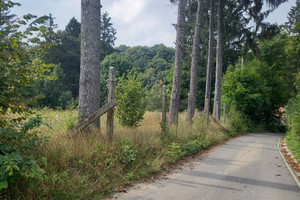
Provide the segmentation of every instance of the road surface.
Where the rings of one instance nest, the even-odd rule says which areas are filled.
[[[176,170],[165,179],[156,181],[148,184],[139,184],[128,190],[127,193],[122,193],[115,195],[114,199],[129,200],[186,200],[190,199],[213,200],[300,200],[300,190],[294,181],[279,153],[277,147],[278,139],[283,135],[268,133],[253,133],[232,140],[223,145],[216,147],[209,151],[208,155],[193,159],[181,169]]]

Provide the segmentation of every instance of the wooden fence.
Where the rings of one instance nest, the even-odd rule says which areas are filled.
[[[92,115],[88,118],[78,124],[76,127],[69,131],[68,135],[71,136],[75,135],[81,132],[96,120],[100,118],[103,114],[107,113],[106,132],[109,142],[113,141],[112,140],[113,135],[114,119],[114,106],[116,106],[117,105],[115,99],[115,68],[110,66],[109,70],[108,89],[108,102],[104,106],[99,109]]]

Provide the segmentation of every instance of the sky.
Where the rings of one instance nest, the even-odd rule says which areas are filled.
[[[149,46],[162,43],[167,46],[174,47],[176,33],[172,24],[176,23],[177,15],[177,6],[171,4],[169,0],[101,0],[102,8],[101,12],[108,12],[114,27],[117,32],[115,46],[123,44],[130,46],[144,45]],[[51,13],[55,19],[55,23],[59,25],[58,29],[64,29],[68,22],[73,17],[80,21],[80,0],[14,0],[22,4],[20,7],[16,7],[10,12],[20,16],[29,13],[39,16],[46,15]],[[266,21],[281,24],[287,21],[287,14],[292,6],[294,6],[296,0],[289,0],[288,2],[283,4],[268,17]]]

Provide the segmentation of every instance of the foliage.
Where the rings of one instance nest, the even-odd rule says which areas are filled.
[[[72,96],[71,92],[67,90],[66,86],[63,83],[63,82],[65,75],[62,70],[60,66],[61,65],[55,65],[52,71],[49,75],[54,78],[53,79],[53,80],[46,79],[42,80],[39,81],[39,85],[36,89],[37,95],[42,96],[38,100],[37,104],[42,107],[59,108],[66,109],[68,105],[72,102]]]
[[[295,137],[297,136],[300,137],[300,93],[299,95],[300,89],[300,72],[298,72],[296,79],[295,85],[297,90],[298,90],[298,94],[293,98],[290,100],[288,104],[285,108],[286,113],[287,117],[288,126],[290,134]]]
[[[136,160],[137,152],[137,150],[132,147],[134,145],[130,144],[125,144],[123,145],[122,146],[122,150],[120,154],[120,156],[121,162],[127,165],[128,165],[134,161]]]
[[[256,123],[260,123],[265,117],[263,115],[266,108],[270,107],[268,98],[267,93],[268,95],[270,89],[266,85],[266,80],[263,79],[258,72],[249,66],[244,69],[237,67],[234,70],[232,66],[227,70],[226,74],[223,78],[222,92],[223,98],[227,105],[231,105],[235,106],[235,109],[241,112],[245,117],[249,117],[249,119]],[[260,64],[258,63],[250,63],[253,64]]]
[[[300,1],[298,0],[296,1],[296,5],[292,7],[288,14],[288,22],[285,23],[285,27],[287,28],[289,32],[294,33],[298,33],[300,32],[300,28],[299,24],[300,20]],[[298,22],[298,26],[297,24]]]
[[[116,52],[113,53],[105,57],[103,61],[101,63],[100,82],[101,94],[101,105],[104,105],[107,101],[107,95],[108,97],[107,88],[107,81],[109,73],[109,68],[111,67],[115,67],[116,71],[116,78],[120,77],[127,74],[127,71],[129,71],[129,67],[131,66],[131,62],[129,60],[125,55],[119,54]]]
[[[231,106],[230,110],[227,115],[227,119],[229,120],[230,128],[230,134],[233,135],[241,134],[246,133],[252,128],[252,124],[247,117],[248,116],[242,115],[244,114],[237,110],[234,104],[231,104]]]
[[[288,147],[294,157],[298,162],[299,164],[300,160],[300,136],[298,135],[287,134],[285,137],[285,140]]]
[[[116,87],[116,96],[117,104],[116,115],[122,125],[127,126],[134,127],[138,126],[139,122],[143,119],[143,116],[146,110],[146,104],[145,100],[146,92],[142,85],[141,79],[141,75],[137,73],[135,68],[128,73],[127,77],[124,75],[118,79],[118,83]]]
[[[162,108],[162,85],[160,84],[154,84],[150,91],[148,92],[147,97],[147,109],[150,111],[161,110]]]
[[[31,154],[38,149],[38,146],[41,141],[41,139],[37,136],[37,132],[31,130],[36,128],[43,124],[41,117],[32,118],[24,123],[16,123],[12,122],[5,128],[0,128],[0,190],[8,188],[11,185],[13,185],[20,180],[25,179],[32,187],[37,179],[38,180],[43,181],[45,172],[40,166],[40,164],[46,164],[45,158],[41,158],[40,160],[36,160]]]
[[[108,145],[103,137],[97,132],[91,132],[88,137],[85,135],[79,135],[70,139],[65,139],[67,129],[77,118],[77,110],[56,110],[46,108],[36,111],[52,128],[45,126],[38,127],[39,137],[51,136],[50,140],[42,145],[34,151],[34,157],[43,156],[47,158],[47,165],[39,164],[45,171],[46,178],[41,181],[34,182],[34,187],[29,188],[25,181],[19,181],[19,187],[12,185],[8,191],[3,189],[0,193],[0,199],[106,199],[116,191],[121,189],[127,185],[142,180],[154,177],[162,171],[167,170],[173,159],[169,156],[168,151],[173,151],[168,146],[173,143],[177,144],[184,155],[188,155],[209,145],[218,142],[227,138],[225,134],[221,132],[214,126],[206,126],[202,118],[196,119],[192,126],[187,126],[184,122],[185,114],[179,113],[178,135],[172,134],[167,143],[163,143],[160,139],[160,128],[159,123],[161,119],[159,112],[147,112],[144,116],[145,118],[141,126],[134,128],[123,127],[116,123],[114,131],[114,136],[113,145]],[[105,128],[105,120],[101,120],[102,122],[101,127]],[[174,129],[170,128],[170,133],[175,133]]]
[[[233,105],[240,113],[243,116],[252,123],[264,125],[268,128],[271,128],[275,126],[280,128],[281,124],[280,118],[281,116],[278,112],[279,107],[286,104],[293,88],[289,82],[290,78],[292,81],[291,72],[296,69],[289,65],[285,49],[287,39],[285,35],[280,35],[268,41],[260,41],[260,55],[256,57],[250,54],[248,56],[242,69],[239,63],[234,66],[236,67],[229,67],[223,79],[223,88],[222,92],[224,102],[228,105]]]
[[[46,16],[38,18],[33,15],[29,14],[20,19],[16,19],[13,23],[7,22],[4,32],[1,28],[0,33],[1,40],[0,49],[0,111],[3,116],[9,108],[13,112],[20,112],[24,111],[26,105],[33,102],[35,99],[34,97],[30,98],[29,97],[33,87],[32,86],[37,84],[37,80],[51,77],[44,75],[49,72],[52,65],[44,63],[41,59],[42,55],[49,46],[45,44],[39,44],[41,35],[45,32],[45,26],[41,25],[47,18]],[[23,31],[19,31],[22,25],[27,25]],[[14,32],[7,34],[7,30],[9,32],[14,29]],[[10,1],[5,1],[9,4]]]
[[[114,52],[113,45],[114,47],[114,43],[117,38],[116,37],[116,30],[117,29],[113,28],[113,24],[111,22],[111,16],[110,18],[108,12],[104,12],[101,16],[101,24],[100,29],[101,27],[100,38],[101,47],[100,52],[100,56],[101,60],[105,58],[105,56],[106,56]]]
[[[61,67],[65,75],[63,79],[62,78],[63,83],[72,94],[72,98],[77,98],[79,94],[79,86],[80,64],[80,42],[81,24],[73,17],[69,22],[65,29],[54,32],[53,21],[48,23],[48,30],[52,33],[47,35],[47,42],[53,45],[51,47],[44,56],[45,61],[48,63],[60,64]],[[112,45],[113,47],[115,39],[116,31],[113,27],[113,25],[110,21],[111,19],[106,11],[101,17],[101,52],[100,56],[102,61],[105,57],[105,56],[110,54],[114,51]],[[105,99],[107,95],[103,95]],[[103,82],[101,87],[105,87],[103,86]]]

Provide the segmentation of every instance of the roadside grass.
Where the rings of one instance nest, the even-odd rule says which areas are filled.
[[[211,145],[227,139],[229,135],[219,130],[217,126],[213,124],[207,125],[203,117],[196,117],[192,126],[186,123],[186,113],[180,113],[178,126],[175,125],[162,131],[160,123],[161,117],[161,113],[157,112],[146,112],[143,121],[139,127],[135,128],[121,127],[116,119],[114,134],[114,139],[112,145],[108,145],[105,133],[106,116],[101,117],[101,132],[94,128],[90,128],[88,133],[77,135],[71,138],[67,137],[67,131],[75,126],[77,122],[77,110],[59,110],[43,109],[35,112],[42,116],[49,127],[45,126],[40,127],[39,131],[42,137],[50,137],[49,141],[43,143],[35,153],[37,157],[46,157],[48,165],[42,167],[45,169],[47,178],[43,181],[37,182],[33,187],[25,189],[15,188],[11,191],[16,199],[100,199],[105,198],[117,191],[123,191],[125,186],[133,183],[153,177],[168,169],[175,163],[182,159],[186,156],[194,154]]]
[[[289,134],[285,136],[286,143],[289,149],[299,164],[300,164],[300,136],[296,135],[293,135]]]

